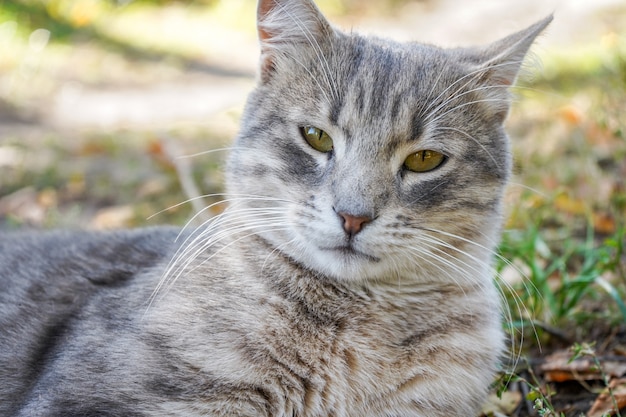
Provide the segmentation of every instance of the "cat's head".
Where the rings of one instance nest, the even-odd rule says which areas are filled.
[[[433,274],[457,281],[459,272],[481,275],[487,266],[500,231],[502,197],[511,166],[508,140],[502,126],[510,104],[508,88],[513,84],[529,46],[552,17],[486,47],[448,50],[417,43],[400,43],[335,31],[310,0],[259,0],[259,34],[262,48],[259,85],[249,98],[227,172],[227,188],[233,203],[231,221],[237,230],[256,234],[280,251],[305,267],[342,281],[409,278],[426,279]]]

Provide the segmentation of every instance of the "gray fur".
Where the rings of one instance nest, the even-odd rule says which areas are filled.
[[[227,168],[228,210],[190,234],[164,228],[108,233],[67,232],[14,234],[0,236],[0,416],[368,416],[467,417],[475,414],[483,401],[504,347],[498,293],[492,282],[491,260],[499,235],[503,193],[510,171],[509,145],[502,124],[509,107],[508,86],[512,85],[528,47],[551,18],[484,48],[446,50],[416,43],[402,44],[333,30],[310,0],[260,0],[259,25],[262,52],[258,87],[251,93]],[[405,157],[424,148],[446,154],[447,161],[436,170],[419,174],[402,168]],[[317,151],[305,142],[298,129],[312,124],[331,135],[335,146],[330,154]],[[342,215],[369,219],[358,233],[344,231]]]

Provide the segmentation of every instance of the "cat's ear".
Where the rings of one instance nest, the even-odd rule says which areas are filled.
[[[300,51],[312,48],[319,49],[326,39],[334,33],[331,26],[314,3],[310,0],[258,0],[257,21],[258,33],[261,46],[261,61],[260,65],[261,79],[264,82],[270,79],[280,60],[292,58]]]
[[[485,59],[482,64],[486,74],[492,81],[498,82],[499,85],[513,85],[516,79],[527,52],[537,36],[544,30],[553,19],[552,14],[525,29],[510,35],[484,48],[482,53]]]
[[[486,97],[484,102],[491,106],[494,114],[501,114],[503,119],[508,111],[510,98],[508,88],[514,84],[530,47],[536,38],[549,24],[554,17],[550,15],[525,29],[510,35],[483,48],[468,50],[469,54],[465,56],[474,65],[479,65],[475,72],[480,74],[480,81],[488,87],[482,90]]]

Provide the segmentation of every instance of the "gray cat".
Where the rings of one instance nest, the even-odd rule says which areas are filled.
[[[507,136],[502,128],[510,103],[509,91],[528,48],[552,17],[486,47],[448,50],[416,43],[404,44],[340,32],[331,27],[310,0],[260,0],[259,33],[262,49],[259,84],[249,97],[240,132],[227,165],[228,210],[191,233],[165,228],[107,233],[67,232],[4,234],[0,240],[0,415],[7,416],[365,416],[468,417],[476,414],[494,377],[504,347],[499,296],[492,280],[491,260],[499,235],[503,193],[511,166]]]

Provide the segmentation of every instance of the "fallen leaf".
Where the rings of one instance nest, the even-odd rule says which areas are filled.
[[[559,110],[559,115],[563,120],[572,125],[580,125],[583,119],[583,114],[581,110],[575,106],[571,104],[563,106]]]
[[[127,227],[131,225],[131,222],[134,216],[134,210],[132,206],[125,205],[119,206],[109,207],[99,210],[90,224],[91,227],[98,230],[107,229],[111,229]]]
[[[614,233],[617,228],[615,220],[610,214],[606,213],[594,213],[593,218],[594,230],[599,233],[608,235]]]
[[[592,357],[582,357],[575,360],[571,361],[572,353],[570,350],[560,350],[546,357],[544,363],[538,368],[548,382],[561,382],[579,380],[597,380],[602,379],[602,375],[595,362]],[[605,374],[609,376],[618,378],[626,374],[626,361],[614,359],[609,359],[605,360],[600,358],[600,364]]]
[[[570,214],[583,214],[587,213],[588,209],[586,202],[581,199],[577,199],[573,198],[566,194],[562,193],[555,198],[554,203],[555,207],[560,211]]]
[[[106,154],[107,152],[105,146],[101,143],[95,140],[90,140],[90,141],[83,143],[81,147],[78,150],[78,156],[86,156]]]
[[[609,387],[606,389],[599,395],[586,416],[590,417],[601,417],[609,415],[614,415],[618,411],[626,406],[626,379],[622,378],[623,379],[615,379],[610,382]],[[614,407],[615,403],[617,406],[617,411]]]
[[[495,393],[490,394],[487,401],[482,408],[482,414],[488,416],[508,415],[512,414],[519,405],[522,400],[522,393],[515,391],[504,391],[499,399]]]
[[[147,152],[152,155],[158,157],[162,157],[165,155],[164,148],[162,142],[157,139],[149,141],[146,147]]]
[[[38,194],[37,199],[38,204],[45,209],[49,209],[58,206],[58,193],[56,190],[49,188],[43,190]]]
[[[174,169],[175,165],[173,164],[172,159],[168,153],[164,141],[157,139],[149,141],[146,147],[146,152],[151,155],[153,159],[163,167],[167,169]]]
[[[18,190],[10,194],[0,198],[0,216],[13,216],[22,222],[34,225],[41,225],[44,220],[46,212],[44,207],[39,199],[39,194],[35,188],[30,186]]]
[[[167,190],[167,183],[164,178],[154,178],[142,184],[139,188],[137,192],[138,197],[141,199],[152,196],[164,194]]]

